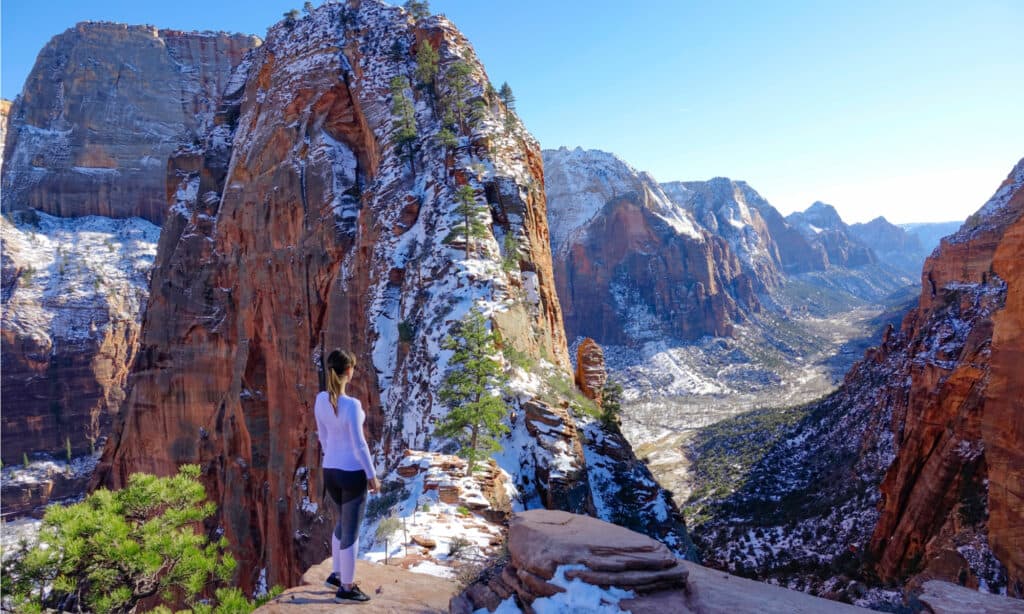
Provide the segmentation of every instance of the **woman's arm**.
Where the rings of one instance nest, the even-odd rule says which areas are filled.
[[[372,458],[364,435],[363,426],[365,418],[365,414],[362,409],[359,401],[354,399],[354,402],[351,407],[351,442],[356,456],[367,477],[368,482],[374,480],[376,476]]]
[[[321,454],[326,454],[326,448],[327,432],[325,424],[322,419],[323,411],[331,411],[328,395],[322,394],[317,395],[314,406],[314,410],[317,426],[317,434],[321,449]]]

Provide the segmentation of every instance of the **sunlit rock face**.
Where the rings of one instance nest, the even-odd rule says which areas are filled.
[[[537,143],[491,91],[483,69],[466,39],[443,16],[414,21],[403,9],[367,0],[348,4],[326,4],[304,17],[273,25],[264,44],[244,57],[230,80],[207,140],[195,147],[178,149],[167,165],[170,206],[159,240],[149,299],[128,397],[99,467],[95,484],[121,486],[132,472],[172,473],[180,463],[201,463],[208,491],[220,507],[210,529],[223,531],[241,564],[239,583],[249,591],[265,568],[268,583],[292,584],[328,551],[330,524],[320,488],[320,456],[312,413],[321,347],[349,347],[360,363],[349,392],[363,401],[374,459],[382,473],[400,461],[405,448],[436,450],[446,443],[433,436],[435,424],[449,411],[437,395],[453,356],[442,344],[472,307],[485,312],[505,348],[528,366],[514,371],[508,422],[512,429],[497,460],[516,482],[518,504],[596,513],[578,419],[561,400],[538,398],[538,376],[571,381],[570,364],[552,270],[541,157]],[[474,109],[473,119],[449,149],[439,142],[443,114],[438,106],[456,94],[449,72],[460,61],[470,68],[463,102]],[[393,78],[413,74],[416,46],[427,40],[441,53],[436,99],[424,87],[394,93]],[[412,99],[417,131],[411,158],[398,148],[394,96]],[[468,185],[480,206],[481,235],[467,242],[456,192]],[[681,522],[663,512],[664,497],[653,482],[652,508],[637,515],[661,513],[663,527],[685,540]]]
[[[2,175],[3,241],[3,463],[21,462],[23,454],[82,455],[101,444],[124,397],[128,372],[136,351],[159,229],[167,208],[167,160],[180,148],[191,148],[215,126],[214,113],[234,65],[261,41],[255,37],[208,32],[183,32],[107,23],[82,23],[53,38],[41,52],[18,100],[2,104],[4,153]],[[47,497],[31,497],[26,505],[44,504]]]
[[[923,570],[941,578],[966,570],[971,583],[978,584],[976,562],[963,551],[966,540],[978,533],[1006,569],[1009,594],[1021,597],[1024,578],[1024,488],[1019,477],[1024,465],[1024,428],[1019,417],[1024,403],[1024,381],[1019,374],[1024,353],[1023,257],[1024,247],[1024,160],[1020,161],[990,201],[952,235],[944,239],[924,266],[919,307],[904,320],[903,331],[912,352],[906,369],[909,392],[906,403],[893,407],[893,427],[898,453],[883,482],[881,515],[871,543],[881,577],[891,579]]]
[[[673,201],[651,176],[637,171],[614,155],[599,151],[563,148],[545,151],[546,186],[556,281],[569,339],[587,336],[602,344],[632,345],[666,336],[689,341],[707,335],[730,336],[743,308],[757,309],[754,280],[745,270],[726,240],[703,229],[686,208]]]

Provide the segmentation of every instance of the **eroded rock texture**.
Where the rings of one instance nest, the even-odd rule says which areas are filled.
[[[260,43],[254,36],[185,32],[107,23],[82,23],[53,38],[41,52],[21,94],[10,109],[10,125],[4,140],[2,208],[9,216],[4,219],[2,368],[3,372],[3,462],[20,462],[23,453],[85,454],[105,436],[125,394],[128,371],[135,354],[159,227],[168,206],[166,183],[168,159],[177,147],[191,147],[214,126],[214,111],[231,70],[243,53]]]
[[[569,338],[588,336],[603,344],[631,345],[665,337],[691,341],[705,335],[729,336],[743,308],[757,308],[754,283],[725,239],[702,230],[688,210],[673,202],[649,175],[638,172],[610,153],[563,149],[544,152],[557,287]]]
[[[968,579],[976,585],[974,561],[962,559],[963,547],[972,533],[985,534],[994,554],[1007,569],[1009,594],[1024,597],[1024,560],[1022,556],[1022,455],[1024,436],[1020,418],[1024,405],[1020,360],[1023,350],[1021,329],[1023,280],[1021,265],[1024,204],[1024,161],[1019,163],[991,200],[955,234],[947,238],[927,261],[922,274],[923,288],[918,308],[902,324],[911,350],[907,369],[909,392],[907,404],[893,408],[893,427],[898,453],[882,484],[881,515],[871,543],[881,578],[894,579],[917,572],[941,579],[971,569]]]
[[[504,344],[530,363],[532,371],[569,379],[569,360],[552,273],[540,150],[533,139],[487,87],[487,77],[466,40],[443,16],[414,21],[402,9],[366,0],[322,6],[307,17],[274,25],[265,44],[245,57],[229,83],[209,136],[201,146],[179,149],[168,165],[168,194],[174,202],[161,234],[140,347],[125,408],[98,469],[96,483],[119,487],[133,471],[172,473],[181,463],[201,463],[208,490],[220,509],[208,528],[223,530],[239,560],[241,587],[250,591],[264,568],[268,583],[290,584],[328,552],[330,524],[302,501],[320,494],[320,457],[312,412],[321,346],[351,348],[360,361],[349,392],[362,400],[372,449],[380,470],[396,465],[405,448],[437,449],[433,425],[448,410],[436,397],[452,354],[440,346],[472,307],[489,315]],[[582,511],[594,510],[576,419],[563,404],[523,396],[512,399],[514,432],[499,462],[517,478],[523,501]],[[415,47],[426,39],[440,52],[440,69],[434,88],[395,88],[395,77],[413,75]],[[412,100],[418,135],[409,149],[400,149],[394,101],[399,95]],[[468,185],[480,207],[481,236],[467,240],[455,192]],[[457,145],[446,148],[438,139],[445,108],[456,100],[474,110],[457,129]],[[464,62],[469,80],[459,85],[453,69]]]
[[[586,337],[579,345],[577,349],[577,354],[575,380],[576,385],[586,398],[594,400],[600,406],[602,401],[603,391],[607,378],[603,350],[595,341]]]
[[[215,110],[230,73],[245,52],[260,44],[255,36],[159,30],[153,27],[84,22],[53,38],[41,52],[11,112],[10,134],[5,145],[2,206],[3,212],[29,208],[64,217],[96,215],[119,218],[138,216],[160,225],[166,210],[165,176],[168,158],[178,146],[199,143],[211,127]]]

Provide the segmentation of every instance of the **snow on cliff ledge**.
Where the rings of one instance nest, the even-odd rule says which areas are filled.
[[[614,154],[598,150],[569,149],[563,146],[557,150],[544,150],[545,181],[548,204],[548,219],[553,254],[563,252],[586,224],[613,198],[631,193],[645,194],[647,206],[678,233],[702,241],[703,237],[690,213],[673,202],[665,193],[662,188],[649,174],[638,171]]]

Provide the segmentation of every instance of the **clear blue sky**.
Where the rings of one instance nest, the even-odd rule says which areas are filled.
[[[865,221],[881,214],[895,222],[962,219],[980,207],[1024,152],[1024,51],[1021,47],[1024,0],[930,1],[828,0],[797,2],[651,0],[634,3],[587,0],[433,0],[431,9],[449,16],[472,40],[494,83],[510,82],[517,96],[520,115],[544,147],[580,146],[611,151],[662,181],[726,176],[745,180],[784,212],[801,209],[818,199],[834,204],[847,221]],[[219,29],[263,35],[268,26],[300,1],[252,0],[245,2],[114,0],[2,0],[2,96],[16,96],[40,48],[52,36],[83,19],[110,20],[181,29]]]

